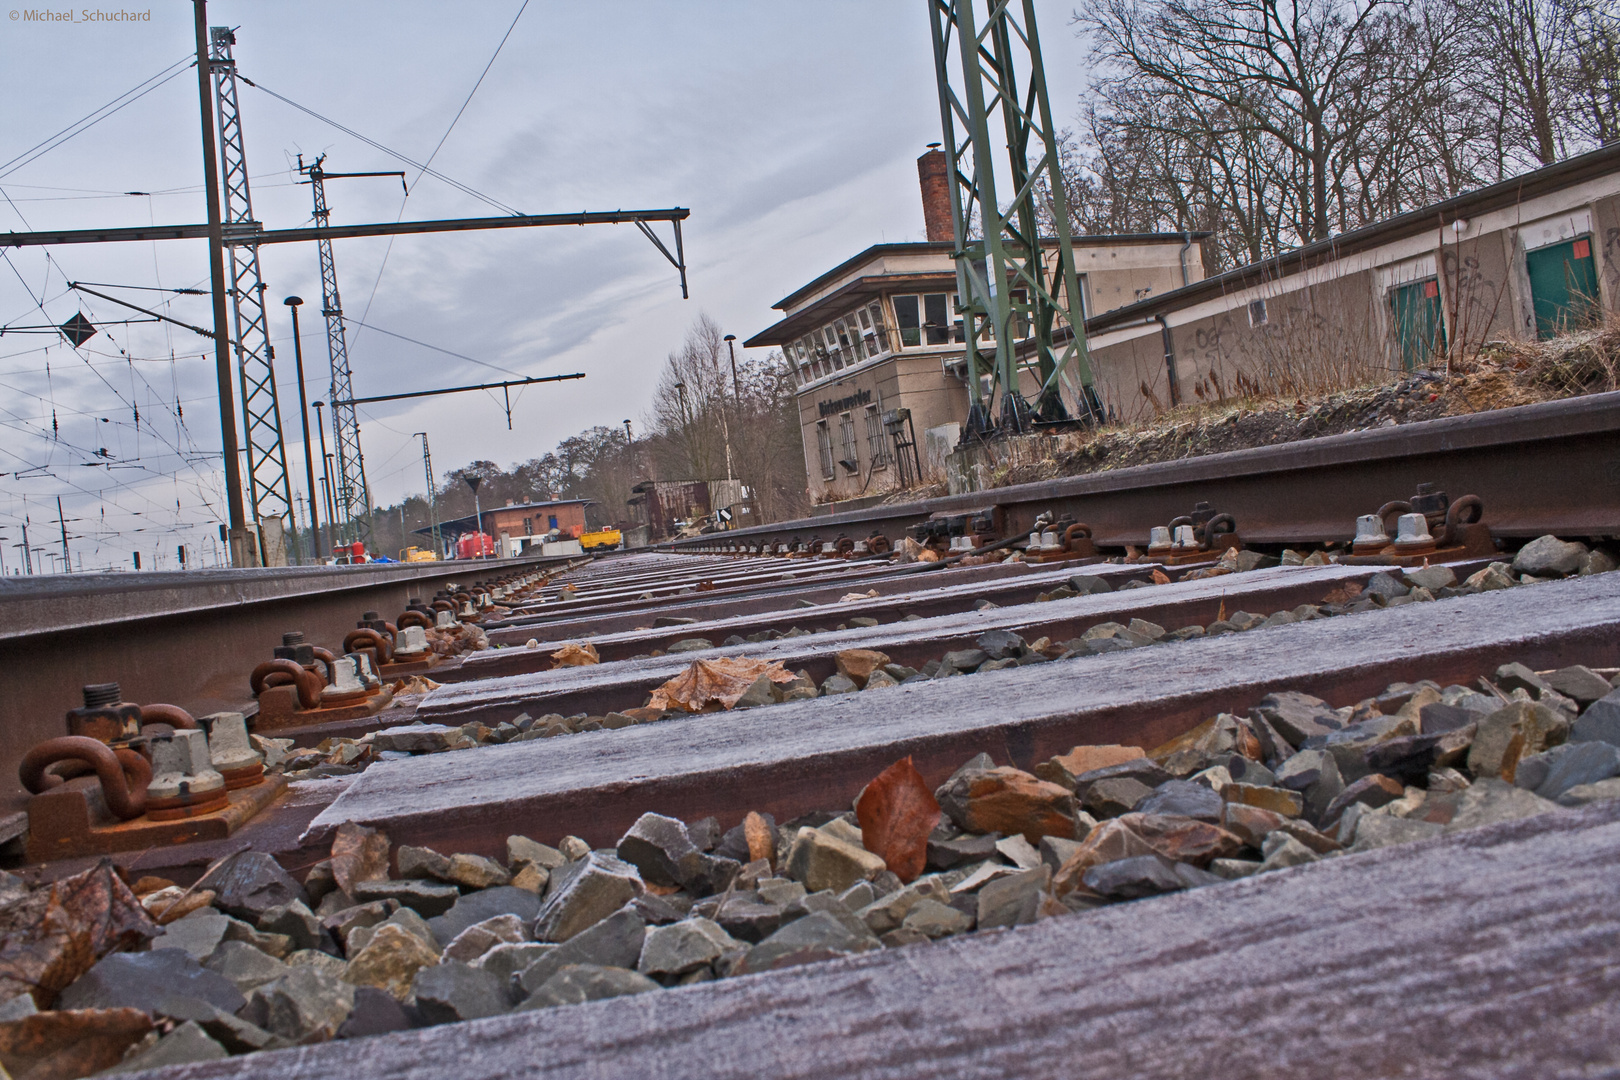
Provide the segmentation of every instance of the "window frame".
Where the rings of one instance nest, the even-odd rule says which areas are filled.
[[[840,446],[846,455],[838,459],[837,463],[850,462],[854,463],[856,473],[858,473],[860,464],[859,449],[855,429],[854,415],[852,411],[847,411],[839,414],[840,422]]]
[[[821,467],[823,481],[836,479],[836,462],[834,456],[830,426],[827,420],[823,419],[815,422],[818,462]]]
[[[887,468],[892,458],[889,448],[887,433],[878,404],[865,405],[864,413],[869,460],[873,471]]]

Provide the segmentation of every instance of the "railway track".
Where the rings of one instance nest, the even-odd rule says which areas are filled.
[[[1410,1071],[1544,1076],[1619,1067],[1612,866],[1620,837],[1620,577],[1601,543],[1620,532],[1619,400],[1606,396],[1450,421],[792,523],[587,561],[510,563],[372,575],[272,575],[152,582],[146,591],[36,593],[11,610],[12,663],[5,756],[57,735],[80,684],[121,681],[126,699],[246,713],[272,775],[229,796],[239,818],[216,826],[103,819],[95,776],[12,802],[33,860],[12,862],[23,882],[93,883],[159,917],[202,904],[156,940],[34,994],[43,1016],[0,1019],[0,1064],[23,1076],[54,1037],[65,1047],[47,1075],[84,1075],[125,1055],[177,1076],[506,1074],[973,1076],[1091,1071],[1169,1077],[1218,1060],[1220,1073],[1362,1075],[1372,1054]],[[1433,558],[1350,548],[1357,520],[1422,484],[1483,501],[1479,523],[1433,516]],[[1201,501],[1235,521],[1174,550],[1149,551],[1150,534]],[[186,948],[204,1004],[156,1006],[147,988]],[[1090,525],[1090,545],[1007,557],[1042,519]],[[149,751],[168,768],[183,745],[218,753],[183,729]],[[894,549],[816,557],[842,534]],[[70,1005],[81,1010],[75,1042],[50,1035]],[[1533,1034],[1551,1022],[1573,1033],[1550,1048]],[[97,868],[99,843],[127,886]]]

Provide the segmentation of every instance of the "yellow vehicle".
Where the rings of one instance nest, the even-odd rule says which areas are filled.
[[[609,527],[602,530],[583,534],[580,538],[581,547],[585,550],[606,550],[619,547],[622,543],[622,534],[617,528]]]
[[[399,561],[410,563],[416,562],[437,561],[437,556],[434,551],[416,546],[410,546],[400,551]]]

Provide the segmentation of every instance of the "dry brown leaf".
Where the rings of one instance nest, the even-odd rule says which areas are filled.
[[[588,642],[583,643],[569,643],[550,655],[553,669],[562,667],[595,665],[601,663],[596,649]]]
[[[104,860],[95,867],[39,890],[3,909],[0,920],[0,1001],[30,992],[41,1009],[49,1009],[58,993],[110,952],[133,948],[161,932],[123,881],[116,874],[110,860]]]
[[[1162,585],[1171,583],[1170,577],[1161,570],[1156,568],[1152,572],[1151,579],[1154,584]]]
[[[1223,596],[1220,601],[1217,615],[1215,621],[1223,621],[1226,617],[1226,610]]]
[[[1362,593],[1362,586],[1355,582],[1346,582],[1329,592],[1323,599],[1324,604],[1340,604],[1352,601]]]
[[[874,588],[865,593],[855,592],[848,593],[842,596],[839,601],[841,603],[856,602],[866,599],[879,597],[880,593]]]
[[[695,661],[688,669],[654,690],[648,703],[647,708],[666,710],[677,708],[690,712],[699,712],[714,703],[729,710],[758,678],[765,676],[775,683],[790,683],[797,677],[784,669],[780,661],[773,662],[740,657]]]
[[[378,830],[345,821],[338,829],[332,845],[331,864],[333,876],[341,890],[346,894],[353,895],[355,885],[362,882],[386,879],[388,874],[390,843],[388,836]]]
[[[394,682],[392,689],[395,696],[416,695],[425,694],[440,687],[439,683],[420,675],[416,675]]]
[[[909,756],[893,764],[867,785],[854,806],[862,833],[862,843],[867,850],[882,857],[888,868],[907,884],[916,879],[925,867],[928,837],[938,823],[941,815],[938,803]]]
[[[151,1031],[154,1020],[143,1010],[132,1008],[45,1011],[0,1025],[0,1067],[6,1075],[29,1080],[51,1080],[92,1075],[119,1063],[129,1049]]]
[[[775,839],[772,829],[763,817],[756,812],[750,811],[743,821],[744,835],[748,845],[750,861],[765,860],[774,861],[775,853]]]

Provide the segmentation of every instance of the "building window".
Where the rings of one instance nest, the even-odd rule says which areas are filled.
[[[879,355],[890,350],[893,346],[886,334],[882,313],[881,303],[874,301],[866,308],[872,327],[872,336],[869,342],[869,346],[873,351],[871,355]]]
[[[823,420],[816,423],[815,428],[817,442],[818,458],[823,479],[828,481],[835,476],[835,468],[832,443],[828,422]]]
[[[524,535],[532,535],[534,534],[532,517],[525,517],[523,520]]]
[[[864,415],[869,459],[873,470],[886,468],[890,461],[891,456],[888,449],[886,431],[877,405],[867,405]]]
[[[1268,315],[1266,299],[1251,300],[1248,305],[1248,311],[1251,327],[1268,324]]]
[[[857,473],[859,470],[855,423],[852,412],[840,413],[840,437],[842,455],[839,462],[849,473]]]
[[[554,530],[558,529],[558,518],[554,515],[550,515],[548,518],[548,527],[550,530]]]
[[[948,311],[946,294],[928,294],[923,297],[925,319],[926,339],[928,344],[933,345],[948,344],[950,336],[950,320]]]
[[[917,296],[895,296],[892,300],[895,313],[896,326],[902,347],[921,345],[921,322]]]

